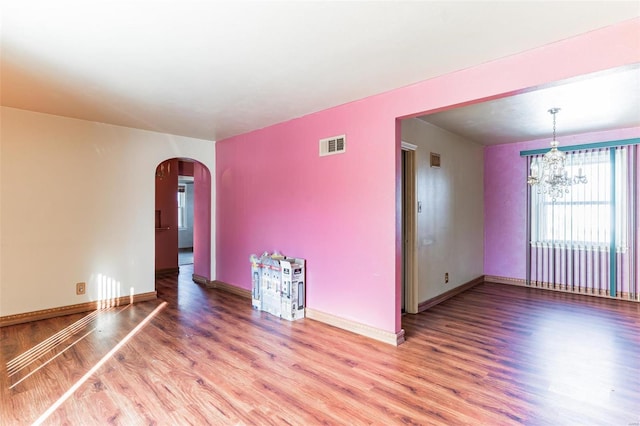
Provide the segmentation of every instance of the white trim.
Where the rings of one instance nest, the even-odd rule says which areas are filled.
[[[196,283],[205,285],[208,289],[215,289],[227,292],[241,297],[247,299],[251,299],[251,291],[243,288],[237,287],[221,281],[216,280],[210,281],[203,277],[193,274],[191,279]]]
[[[418,147],[418,146],[405,141],[401,141],[401,149],[403,150],[412,151],[416,151]]]
[[[415,150],[407,149],[403,149],[403,155],[406,159],[402,172],[407,181],[405,182],[407,193],[402,207],[403,213],[403,221],[406,221],[405,228],[406,235],[403,235],[403,254],[402,257],[404,281],[401,285],[404,285],[404,308],[407,313],[418,313],[418,281],[417,244],[417,214],[420,203],[417,199],[417,158]],[[414,145],[403,142],[403,145],[418,148]],[[408,238],[405,246],[404,238]]]
[[[339,317],[310,308],[306,308],[305,311],[306,318],[318,321],[348,331],[374,339],[381,342],[397,346],[405,341],[404,336],[404,330],[402,329],[397,333],[390,332],[350,320]]]

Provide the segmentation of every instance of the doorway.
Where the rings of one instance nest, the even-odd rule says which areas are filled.
[[[192,175],[186,175],[180,174],[178,178],[177,198],[178,208],[178,268],[193,264],[193,227],[194,211],[193,207],[194,203],[194,179]]]
[[[402,215],[402,251],[401,308],[401,313],[418,313],[416,247],[416,214],[420,206],[416,199],[416,152],[417,146],[406,142],[402,142],[401,149],[401,203]]]
[[[162,162],[157,166],[155,176],[155,276],[172,275],[179,274],[181,264],[193,271],[192,275],[193,281],[208,283],[211,279],[211,176],[208,168],[203,164],[192,159],[174,158]]]

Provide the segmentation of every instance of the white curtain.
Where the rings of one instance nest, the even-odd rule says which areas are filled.
[[[569,176],[586,176],[587,183],[573,183],[568,191],[554,201],[537,186],[530,187],[528,209],[529,213],[528,282],[533,286],[554,288],[569,291],[638,300],[638,217],[637,198],[639,185],[637,145],[628,145],[620,147],[600,148],[567,152],[567,171]],[[541,161],[542,155],[528,156],[528,165]]]

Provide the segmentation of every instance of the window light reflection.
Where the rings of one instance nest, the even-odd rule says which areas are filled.
[[[167,302],[163,302],[158,306],[134,328],[119,342],[102,358],[83,376],[73,385],[55,402],[32,424],[36,425],[40,425],[55,411],[83,384],[123,346],[163,309],[167,304]]]
[[[102,309],[120,306],[121,302],[120,298],[121,296],[121,283],[113,278],[99,273],[96,280],[98,288],[98,292],[97,309]],[[130,292],[133,293],[133,287]],[[130,299],[132,301],[131,296]]]

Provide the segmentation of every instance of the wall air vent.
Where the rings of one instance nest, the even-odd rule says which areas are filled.
[[[346,151],[346,135],[339,135],[341,136],[330,137],[332,138],[321,139],[319,142],[319,152],[320,156],[324,156],[342,153]]]

